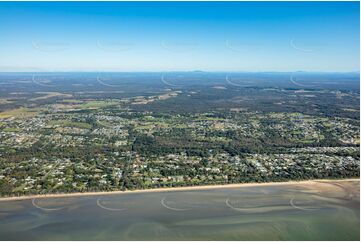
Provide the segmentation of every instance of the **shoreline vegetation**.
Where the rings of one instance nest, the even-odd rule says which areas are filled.
[[[72,197],[93,196],[110,195],[136,193],[161,192],[191,191],[198,190],[223,189],[221,188],[240,188],[244,187],[265,186],[272,186],[295,185],[310,185],[316,182],[329,182],[352,181],[360,181],[360,178],[347,178],[343,179],[324,179],[304,180],[300,180],[277,182],[271,182],[255,183],[256,182],[249,183],[240,183],[220,185],[205,185],[197,186],[175,187],[156,188],[150,189],[141,189],[121,191],[110,191],[88,192],[62,193],[51,194],[53,193],[46,194],[28,195],[22,196],[18,196],[0,197],[0,201],[12,201],[25,200],[39,198],[57,198]]]

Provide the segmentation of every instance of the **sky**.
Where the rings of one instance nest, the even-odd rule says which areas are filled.
[[[250,71],[254,72],[265,71],[307,71],[340,72],[359,71],[360,60],[360,29],[359,2],[35,2],[0,2],[0,71],[162,71]]]

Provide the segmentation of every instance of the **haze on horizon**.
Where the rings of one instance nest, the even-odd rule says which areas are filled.
[[[344,72],[359,71],[359,35],[359,2],[133,2],[0,2],[0,71],[178,71],[200,70],[205,71],[274,71],[278,72],[301,71]]]

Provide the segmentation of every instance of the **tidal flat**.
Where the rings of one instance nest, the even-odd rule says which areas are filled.
[[[16,201],[0,201],[0,240],[360,240],[360,185],[359,180],[345,180],[321,181],[295,184],[280,184],[253,186],[219,188],[191,190],[173,190],[154,192],[144,192],[104,195],[33,198]]]

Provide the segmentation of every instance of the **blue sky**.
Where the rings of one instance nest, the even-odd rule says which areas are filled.
[[[128,2],[36,2],[16,2],[10,3],[0,2],[0,71],[182,71],[193,70],[218,71],[359,71],[359,2],[353,2]]]

